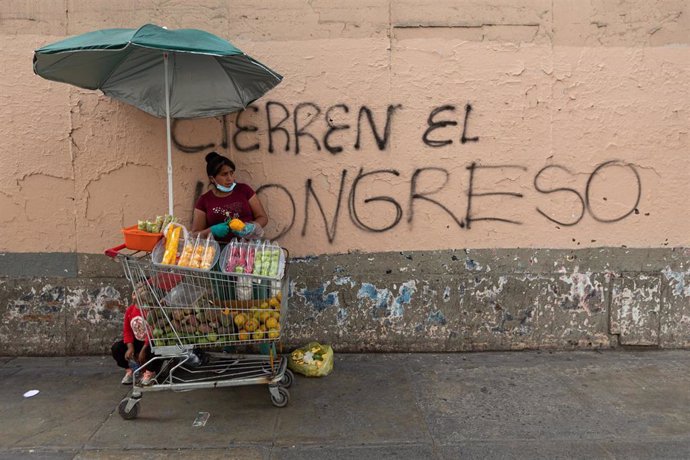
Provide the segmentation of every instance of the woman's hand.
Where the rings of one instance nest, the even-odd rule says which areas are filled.
[[[244,225],[244,226],[242,230],[237,231],[233,230],[233,233],[240,237],[244,238],[245,237],[253,233],[256,227],[254,223],[250,222],[249,222]]]
[[[215,238],[222,238],[226,237],[229,233],[230,229],[227,223],[223,222],[214,225],[210,227],[211,232]]]

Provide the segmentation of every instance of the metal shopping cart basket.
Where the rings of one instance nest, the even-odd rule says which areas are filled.
[[[154,357],[134,372],[134,381],[130,394],[119,403],[118,412],[124,419],[132,419],[138,416],[142,396],[144,392],[170,390],[187,390],[260,384],[267,384],[271,400],[277,408],[288,405],[290,395],[287,389],[292,385],[294,376],[287,366],[287,358],[276,353],[281,333],[280,322],[286,317],[288,291],[287,270],[288,252],[281,247],[281,260],[284,268],[279,276],[265,276],[249,273],[226,273],[218,270],[206,271],[154,263],[150,254],[126,250],[124,245],[106,250],[106,255],[121,261],[126,278],[130,281],[137,297],[137,304],[148,325],[146,330]],[[162,361],[161,368],[151,386],[139,386],[137,377],[141,369],[157,360]],[[259,348],[261,353],[252,354],[242,353],[248,344]]]

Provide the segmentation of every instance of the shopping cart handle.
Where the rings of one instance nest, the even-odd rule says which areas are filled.
[[[111,258],[114,258],[118,256],[120,250],[127,248],[125,244],[121,244],[121,245],[108,249],[105,250],[105,255],[106,255]]]

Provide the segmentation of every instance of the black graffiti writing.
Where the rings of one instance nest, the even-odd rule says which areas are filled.
[[[642,188],[640,175],[634,166],[628,163],[624,163],[618,160],[612,160],[600,164],[591,174],[587,182],[585,193],[585,201],[589,212],[592,217],[599,222],[606,223],[612,223],[617,222],[632,214],[637,208],[641,200]],[[604,168],[614,167],[615,166],[621,166],[630,168],[634,174],[636,179],[636,185],[637,191],[634,205],[631,207],[629,211],[618,217],[606,219],[596,216],[591,207],[590,191],[593,180]]]
[[[313,102],[300,102],[292,111],[285,104],[275,101],[267,101],[263,107],[269,153],[290,152],[292,140],[294,140],[294,151],[297,155],[305,149],[304,140],[308,139],[316,151],[322,150],[321,141],[325,150],[332,154],[342,153],[347,145],[333,145],[332,136],[337,132],[347,132],[353,126],[345,120],[335,123],[334,117],[338,111],[341,119],[350,114],[350,107],[341,103],[330,106],[324,112],[320,106]],[[257,105],[251,105],[236,115],[234,132],[229,136],[228,116],[217,118],[220,128],[221,143],[211,142],[189,145],[181,142],[179,138],[180,120],[173,120],[172,129],[172,137],[175,147],[180,151],[186,153],[195,153],[220,147],[227,150],[230,137],[234,150],[245,153],[260,150],[259,127],[245,118],[251,117],[255,119],[260,109]],[[380,116],[372,109],[364,105],[357,110],[356,130],[354,141],[351,145],[356,151],[366,147],[365,139],[369,137],[370,131],[376,147],[380,151],[388,150],[392,136],[395,113],[402,108],[402,104],[391,104],[386,107],[385,120],[377,120]]]
[[[463,125],[463,130],[461,136],[461,143],[464,144],[468,142],[478,142],[479,138],[478,136],[470,137],[466,137],[467,131],[468,120],[471,110],[472,112],[472,107],[469,103],[465,105],[465,113]]]
[[[583,218],[586,210],[594,220],[604,223],[614,223],[622,220],[635,212],[639,205],[642,194],[642,182],[638,171],[632,164],[617,160],[610,160],[597,165],[589,176],[586,184],[584,196],[579,192],[573,188],[559,187],[548,189],[541,187],[538,182],[539,178],[548,170],[553,168],[562,170],[572,174],[568,169],[560,165],[550,165],[543,168],[534,176],[534,189],[541,193],[546,194],[561,192],[573,194],[577,197],[580,203],[580,209],[579,216],[571,222],[565,222],[557,219],[540,208],[536,208],[537,212],[550,221],[563,226],[572,226],[578,224]],[[634,203],[628,211],[619,216],[612,218],[603,218],[594,213],[592,208],[591,191],[593,180],[606,168],[612,167],[623,167],[631,170],[635,178],[635,196]]]
[[[186,153],[197,153],[209,149],[216,148],[217,144],[213,142],[205,144],[193,145],[187,145],[180,142],[176,134],[181,120],[173,119],[171,125],[171,139],[176,148],[180,151]],[[227,149],[228,145],[227,124],[227,116],[223,115],[222,117],[215,119],[220,123],[221,127],[222,139],[220,145],[223,149]]]
[[[519,225],[523,223],[521,222],[499,217],[475,217],[472,213],[472,202],[474,197],[499,196],[506,196],[522,198],[524,194],[513,192],[486,192],[478,193],[474,191],[475,171],[483,169],[516,169],[527,170],[524,166],[514,165],[479,165],[473,161],[467,168],[469,172],[469,183],[467,195],[467,202],[465,223],[468,231],[471,227],[472,222],[485,221],[494,221],[514,224]]]
[[[337,109],[343,110],[346,114],[349,113],[349,107],[344,104],[338,104],[330,107],[326,112],[325,118],[329,128],[324,135],[323,142],[325,149],[332,154],[336,154],[343,151],[343,147],[339,145],[337,146],[332,146],[329,141],[330,137],[337,131],[350,129],[350,124],[335,124],[333,121],[333,112]]]
[[[289,111],[285,105],[281,103],[273,101],[268,101],[265,106],[268,129],[269,146],[267,151],[274,154],[273,133],[279,131],[283,133],[286,141],[284,149],[286,151],[290,151],[290,135],[287,129],[281,126],[291,117]],[[271,108],[274,107],[280,107],[284,112],[284,117],[276,124],[273,123]]]
[[[393,198],[388,196],[380,196],[370,197],[364,200],[365,205],[372,202],[383,202],[392,204],[396,211],[396,216],[391,223],[382,227],[373,227],[364,223],[359,216],[357,209],[357,204],[356,193],[361,180],[369,176],[381,174],[391,174],[395,176],[400,176],[399,171],[390,169],[375,170],[365,173],[363,168],[360,168],[359,172],[352,184],[348,202],[349,211],[352,222],[360,229],[375,232],[384,232],[391,229],[397,225],[402,218],[403,213],[401,205]]]
[[[450,126],[458,126],[458,121],[447,119],[437,120],[436,117],[443,112],[455,112],[456,106],[448,104],[434,108],[431,112],[427,120],[427,128],[422,137],[423,142],[428,146],[435,148],[443,147],[452,144],[453,140],[449,138],[443,139],[433,139],[429,136],[435,131]],[[470,142],[478,142],[479,136],[467,137],[468,125],[469,116],[472,110],[471,104],[467,103],[464,109],[463,129],[460,138],[461,145]]]
[[[291,204],[290,222],[279,231],[277,238],[282,237],[289,233],[300,212],[304,215],[301,237],[307,237],[308,229],[314,230],[315,226],[309,226],[313,214],[309,212],[315,204],[319,212],[327,240],[332,243],[336,240],[339,226],[343,225],[340,219],[343,197],[347,193],[350,222],[361,231],[379,233],[387,232],[398,226],[404,216],[403,207],[395,196],[380,195],[366,198],[361,203],[358,197],[363,186],[366,190],[367,180],[386,175],[401,179],[402,173],[395,169],[379,169],[367,171],[362,166],[347,190],[348,169],[341,169],[339,189],[335,202],[329,200],[315,187],[311,177],[306,180],[304,190],[304,209],[297,209],[292,191],[279,184],[267,184],[259,188],[257,193],[273,188],[279,189]],[[465,190],[461,184],[453,184],[451,174],[444,168],[431,166],[414,169],[409,180],[409,194],[407,222],[413,224],[415,220],[415,208],[419,201],[431,204],[440,209],[455,221],[459,230],[470,231],[478,222],[494,222],[510,225],[522,225],[522,221],[501,217],[498,208],[495,215],[476,215],[474,209],[476,200],[484,197],[503,196],[515,199],[524,199],[523,193],[501,190],[477,191],[482,176],[481,171],[490,169],[528,171],[525,166],[506,164],[480,164],[473,162],[466,166],[467,175],[463,179],[468,182]],[[574,221],[563,222],[538,206],[537,214],[558,225],[574,226],[581,221],[586,210],[597,222],[608,223],[618,222],[633,213],[639,204],[642,193],[641,179],[634,165],[617,160],[611,160],[597,165],[589,176],[584,195],[573,188],[556,186],[547,188],[539,182],[545,172],[552,168],[570,171],[563,165],[549,165],[539,170],[533,178],[533,187],[539,194],[566,193],[576,195],[581,205],[580,214]],[[593,213],[590,208],[591,183],[603,170],[614,166],[629,168],[634,174],[635,182],[634,206],[623,215],[612,218],[603,218]],[[375,226],[364,221],[360,211],[362,205],[377,203],[386,204],[393,207],[395,215],[391,220],[382,225]],[[449,188],[467,196],[464,219],[459,219],[450,206],[434,196]],[[427,189],[422,188],[422,180],[427,176],[433,178],[440,174],[442,178],[434,188]],[[425,229],[433,231],[426,222]]]
[[[258,150],[260,147],[259,141],[247,146],[240,144],[240,136],[245,133],[254,133],[258,131],[257,127],[253,125],[245,126],[241,118],[246,112],[246,109],[245,111],[238,112],[235,124],[236,130],[232,138],[234,148],[238,151],[243,152],[249,152]],[[247,110],[251,110],[258,113],[258,108],[254,106],[248,106]],[[227,129],[223,129],[226,136],[227,134]]]
[[[386,149],[391,132],[392,120],[393,115],[396,110],[402,107],[399,103],[395,105],[389,105],[387,109],[386,120],[384,127],[384,131],[383,135],[379,135],[373,115],[372,110],[365,106],[361,107],[358,115],[357,124],[357,136],[354,148],[358,150],[362,147],[360,141],[362,132],[361,125],[361,120],[364,113],[366,116],[377,144],[378,148],[382,151]]]
[[[548,214],[538,207],[537,206],[536,211],[550,221],[562,226],[573,226],[579,223],[584,216],[586,207],[585,202],[581,195],[575,189],[564,187],[559,187],[548,189],[540,187],[538,181],[541,175],[550,169],[560,169],[570,174],[572,174],[568,169],[560,165],[548,165],[543,168],[535,175],[533,183],[535,190],[541,193],[546,194],[558,193],[563,192],[573,194],[577,197],[580,203],[580,211],[579,215],[575,220],[568,222],[558,220]]]
[[[342,201],[342,197],[345,185],[345,179],[347,174],[347,170],[343,170],[341,176],[340,187],[336,207],[332,221],[329,225],[329,223],[323,207],[317,194],[313,187],[311,178],[307,179],[306,183],[305,204],[304,212],[305,216],[304,223],[302,229],[302,236],[306,236],[306,231],[309,219],[309,206],[310,196],[313,196],[324,222],[326,233],[329,243],[333,242],[336,236],[338,220]]]
[[[439,113],[446,111],[455,111],[455,106],[451,105],[443,105],[445,106],[438,107],[432,110],[427,120],[428,127],[423,135],[423,142],[430,147],[441,147],[446,145],[453,144],[451,139],[438,140],[430,139],[429,136],[435,130],[449,126],[456,126],[457,122],[453,120],[448,120],[436,121],[435,118]]]
[[[408,223],[412,223],[414,216],[414,207],[413,205],[415,200],[423,200],[434,204],[447,213],[456,223],[460,228],[464,228],[465,224],[462,220],[458,219],[454,213],[444,205],[438,201],[429,197],[429,196],[439,192],[445,187],[449,179],[449,175],[448,171],[442,168],[434,167],[428,167],[415,170],[412,176],[410,188],[410,195],[408,213]],[[418,185],[417,185],[419,177],[424,171],[437,171],[444,174],[444,183],[435,190],[424,193],[417,193]]]
[[[261,185],[256,191],[257,195],[261,194],[265,194],[266,191],[273,189],[277,189],[283,192],[289,201],[291,206],[291,213],[287,224],[283,228],[279,230],[277,234],[271,237],[271,239],[278,239],[289,232],[292,228],[295,222],[296,216],[296,206],[295,201],[292,195],[288,189],[284,185],[270,183]]]
[[[316,105],[307,101],[306,103],[301,103],[296,106],[293,112],[294,123],[295,151],[296,155],[300,153],[300,137],[305,136],[309,137],[314,141],[317,151],[321,151],[321,147],[317,138],[306,130],[316,119],[316,118],[321,112],[320,108]],[[299,111],[306,108],[312,108],[316,113],[308,113],[309,121],[303,126],[299,125]]]

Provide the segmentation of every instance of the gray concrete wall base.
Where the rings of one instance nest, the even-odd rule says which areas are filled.
[[[355,253],[293,259],[289,265],[290,287],[289,312],[284,333],[288,347],[315,340],[333,344],[338,351],[466,351],[543,349],[587,349],[644,346],[662,348],[690,348],[690,249],[653,249],[603,248],[575,250],[525,249],[494,249],[380,253]],[[0,257],[0,344],[3,355],[52,355],[97,354],[107,352],[111,342],[120,334],[123,315],[131,289],[118,264],[103,256],[82,254],[40,254],[42,265],[32,267],[38,254],[13,254]],[[62,262],[69,270],[59,277]]]

